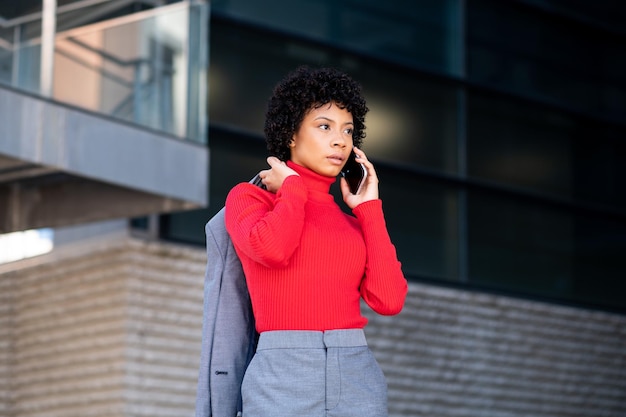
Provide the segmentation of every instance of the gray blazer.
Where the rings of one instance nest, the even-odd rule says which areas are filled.
[[[224,218],[224,207],[205,225],[207,254],[207,264],[204,285],[204,307],[201,354],[196,403],[196,417],[236,417],[241,410],[241,384],[244,373],[254,353],[257,339],[249,294],[241,264],[225,227]]]

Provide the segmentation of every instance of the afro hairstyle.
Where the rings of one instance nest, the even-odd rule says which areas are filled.
[[[360,147],[365,137],[365,116],[368,111],[365,100],[361,92],[361,86],[348,75],[336,69],[330,68],[313,69],[306,66],[301,66],[289,74],[280,82],[276,86],[268,102],[264,130],[268,150],[271,156],[275,156],[284,162],[290,158],[290,152],[289,143],[292,139],[293,135],[299,128],[306,114],[311,110],[332,102],[351,113],[354,125],[353,134],[353,143],[355,147]]]

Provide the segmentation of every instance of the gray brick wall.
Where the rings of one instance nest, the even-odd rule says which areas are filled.
[[[405,309],[397,317],[380,317],[367,312],[371,320],[367,332],[373,350],[387,376],[390,390],[390,414],[394,416],[430,416],[445,417],[476,416],[487,417],[550,416],[577,417],[626,416],[626,317],[505,297],[416,284],[412,284]]]
[[[11,417],[167,416],[176,417],[193,416],[202,314],[202,291],[205,256],[201,250],[122,238],[88,247],[68,248],[66,252],[7,265],[0,269],[0,283],[3,301],[10,297],[9,307],[0,307],[0,338],[0,365],[8,368],[0,378],[1,401],[0,416]],[[11,336],[5,337],[10,326],[3,326],[9,321],[13,323]],[[13,349],[5,349],[7,339]]]
[[[148,244],[135,242],[132,253],[128,255],[128,264],[131,270],[131,278],[128,282],[126,360],[128,366],[126,374],[126,393],[128,416],[164,416],[181,417],[194,415],[195,397],[199,362],[202,319],[203,285],[206,257],[204,251],[177,246],[156,243]]]
[[[0,416],[7,416],[10,408],[10,396],[11,392],[10,385],[10,377],[11,345],[12,336],[11,327],[12,329],[11,320],[11,303],[10,280],[4,279],[0,276]]]
[[[181,417],[193,415],[199,356],[205,250],[119,237],[90,244],[83,244],[37,258],[0,266],[0,417],[135,417],[144,416]],[[380,317],[363,307],[371,322],[366,330],[372,348],[389,381],[390,416],[468,417],[501,417],[544,416],[583,417],[626,416],[626,316],[412,283],[405,310],[396,317]]]
[[[123,377],[124,365],[120,355],[124,348],[125,292],[126,267],[120,261],[122,251],[118,248],[109,248],[83,256],[62,260],[54,259],[3,275],[0,279],[11,283],[13,332],[10,371],[11,377],[10,386],[14,402],[7,417],[20,417],[121,415],[123,404]]]

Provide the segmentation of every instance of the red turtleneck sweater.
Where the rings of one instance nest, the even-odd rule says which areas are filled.
[[[367,322],[360,312],[360,296],[378,314],[391,315],[401,312],[407,292],[407,284],[385,225],[380,199],[362,203],[353,210],[355,217],[343,213],[328,190],[336,178],[321,176],[288,160],[287,165],[300,175],[287,177],[279,191],[275,194],[248,183],[239,184],[232,189],[226,200],[226,226],[243,266],[251,298],[258,332],[274,330],[324,330],[362,328]]]

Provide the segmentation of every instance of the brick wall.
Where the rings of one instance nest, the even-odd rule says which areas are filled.
[[[11,298],[10,285],[11,281],[4,279],[0,274],[0,416],[8,416],[11,402],[10,396],[11,392],[10,387],[10,369],[9,365],[11,360],[11,346],[12,334],[11,330],[12,326],[11,319]]]
[[[122,415],[122,388],[123,364],[120,355],[124,348],[124,316],[126,267],[119,261],[123,251],[115,247],[107,250],[95,251],[89,255],[35,264],[35,260],[24,261],[26,267],[3,274],[0,278],[9,289],[11,296],[10,319],[12,323],[10,362],[10,391],[13,401],[7,417],[56,416]]]
[[[0,416],[12,417],[167,416],[175,417],[192,416],[195,400],[202,308],[202,291],[205,256],[202,250],[140,241],[124,238],[88,247],[72,248],[66,252],[4,266],[0,279],[4,298],[11,297],[11,308],[0,308],[0,323],[12,322],[11,350],[4,348],[8,325],[0,329],[0,366],[10,364],[0,379]],[[7,385],[2,383],[7,375],[12,375]]]
[[[626,416],[626,317],[505,297],[416,284],[412,284],[408,301],[402,313],[394,318],[375,316],[369,312],[370,322],[367,332],[373,350],[388,378],[391,416],[471,417],[558,416],[577,417]]]
[[[205,255],[203,249],[117,237],[0,267],[0,417],[136,417],[143,416],[184,417],[193,415],[199,356]],[[380,317],[363,308],[371,321],[366,331],[373,350],[389,380],[390,416],[469,417],[511,417],[534,416],[593,417],[626,416],[626,317],[529,301],[412,283],[405,310],[397,317]]]
[[[132,251],[128,256],[128,264],[130,271],[127,318],[126,363],[125,395],[127,407],[127,416],[176,417],[193,416],[199,363],[202,320],[203,286],[206,258],[205,251],[157,243],[147,244],[137,242],[132,245]]]

